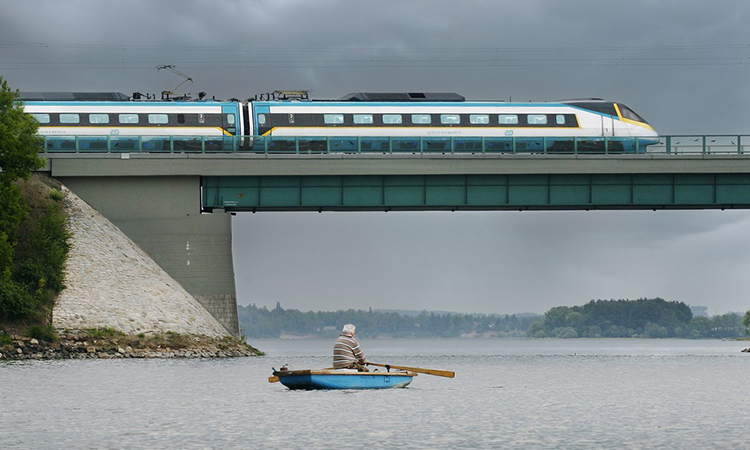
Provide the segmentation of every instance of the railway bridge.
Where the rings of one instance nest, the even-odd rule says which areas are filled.
[[[432,153],[419,148],[411,152],[371,152],[358,148],[354,152],[336,153],[326,146],[320,151],[305,150],[297,141],[281,150],[219,152],[170,150],[155,153],[136,149],[121,151],[79,148],[45,152],[46,170],[119,227],[235,335],[239,334],[231,239],[231,216],[238,212],[284,211],[441,210],[537,210],[750,208],[750,151],[745,147],[742,136],[669,136],[645,153],[621,154],[584,154],[574,149],[568,153],[485,152],[483,147],[463,152],[451,143],[447,151]]]

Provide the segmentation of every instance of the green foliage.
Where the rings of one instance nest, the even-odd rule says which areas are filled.
[[[463,334],[475,334],[495,336],[524,336],[529,327],[539,316],[493,315],[439,314],[424,311],[416,315],[401,314],[394,312],[353,310],[326,312],[303,312],[293,309],[283,309],[279,303],[271,310],[253,305],[238,307],[241,328],[248,338],[259,338],[278,337],[284,334],[301,336],[334,337],[339,334],[343,325],[347,323],[357,324],[357,336],[370,337],[382,336],[399,337],[415,336],[422,337],[457,337]]]
[[[441,314],[424,311],[418,314],[400,314],[395,312],[350,310],[330,312],[303,312],[293,309],[284,309],[278,302],[274,309],[252,305],[238,307],[241,330],[248,338],[270,338],[288,335],[332,338],[338,335],[344,323],[357,324],[357,335],[363,337],[457,337],[462,335],[481,336],[548,338],[633,338],[735,338],[741,336],[750,323],[750,311],[746,316],[744,329],[741,317],[735,313],[710,317],[693,316],[688,306],[681,302],[670,302],[657,298],[633,300],[597,300],[581,306],[551,308],[544,316],[524,315]]]
[[[55,297],[64,287],[64,267],[68,252],[70,235],[66,225],[67,219],[62,204],[51,199],[49,193],[50,189],[43,183],[41,177],[35,177],[28,181],[11,186],[21,194],[19,198],[23,199],[25,213],[12,233],[12,239],[3,239],[4,234],[0,233],[0,319],[32,321],[46,323],[50,317]]]
[[[748,310],[742,320],[742,325],[744,326],[745,330],[744,329],[745,334],[750,335],[750,310]]]
[[[87,329],[86,331],[87,337],[91,339],[111,339],[109,340],[125,337],[125,333],[111,327],[101,327],[103,328]]]
[[[43,161],[39,156],[39,152],[42,148],[42,140],[37,135],[38,123],[31,116],[24,114],[22,106],[19,100],[17,91],[11,91],[5,80],[0,77],[0,190],[6,187],[19,178],[27,179],[32,171],[42,167]]]
[[[688,306],[679,302],[667,302],[662,299],[620,300],[600,300],[592,301],[582,306],[552,308],[545,315],[545,320],[534,326],[528,335],[532,337],[550,336],[563,338],[580,337],[682,337],[684,330],[688,329],[692,314]]]
[[[33,289],[51,290],[57,293],[64,288],[64,266],[70,246],[68,242],[70,235],[66,228],[67,218],[57,203],[47,203],[44,213],[34,220],[27,220],[24,235],[19,237],[17,249],[17,261],[15,275],[17,280]]]
[[[530,326],[527,335],[534,338],[554,337],[563,338],[585,337],[594,338],[604,337],[619,338],[637,337],[654,338],[730,338],[737,337],[743,332],[739,315],[729,314],[710,317],[693,317],[689,307],[681,302],[668,302],[659,298],[655,299],[623,300],[596,300],[581,306],[551,308],[545,315],[544,320],[535,322]]]
[[[69,248],[65,214],[61,202],[63,195],[59,190],[51,190],[36,179],[22,184],[16,180],[28,180],[32,171],[41,167],[44,163],[39,157],[41,139],[36,135],[38,124],[31,116],[24,114],[17,92],[11,91],[4,80],[0,78],[0,320],[23,321],[46,323],[49,319],[56,294],[64,288],[64,265]]]
[[[21,285],[8,278],[5,279],[0,279],[0,320],[5,319],[16,321],[30,318],[34,316],[37,309],[38,305],[33,296]]]
[[[54,342],[58,340],[58,337],[56,332],[52,326],[48,324],[49,325],[34,325],[29,327],[28,331],[28,335],[39,340],[50,342]]]
[[[10,335],[6,334],[4,331],[0,330],[0,347],[8,345],[12,345],[14,341],[13,340]]]
[[[63,194],[60,190],[54,188],[50,191],[49,198],[57,202],[59,202],[63,200],[64,199],[64,195]]]

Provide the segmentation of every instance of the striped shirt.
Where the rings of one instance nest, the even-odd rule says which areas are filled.
[[[361,364],[365,362],[365,356],[356,339],[352,335],[348,334],[342,333],[338,338],[334,346],[333,357],[333,368],[349,368],[355,363],[359,362]]]

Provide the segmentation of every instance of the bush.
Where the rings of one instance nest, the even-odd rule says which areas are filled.
[[[9,279],[0,279],[0,320],[18,320],[29,319],[33,317],[37,309],[37,304],[26,288]]]
[[[28,335],[39,340],[50,342],[54,342],[58,340],[57,333],[51,325],[34,325],[28,328]]]
[[[12,345],[14,341],[13,340],[9,335],[4,332],[0,330],[0,346]]]
[[[102,328],[90,329],[86,330],[87,332],[87,336],[92,339],[114,339],[124,337],[126,336],[125,333],[111,327],[104,327]]]
[[[62,204],[54,200],[56,190],[46,186],[43,177],[33,176],[30,181],[15,183],[5,193],[18,192],[18,200],[23,202],[16,221],[7,221],[7,216],[0,217],[0,224],[10,231],[5,233],[0,228],[0,320],[20,321],[44,324],[49,322],[56,295],[64,288],[64,266],[70,246],[69,242],[70,234],[67,230],[67,217],[62,208]],[[0,207],[7,206],[3,200],[11,200],[17,197],[0,195]]]
[[[50,191],[49,198],[57,202],[59,202],[63,200],[64,199],[64,195],[63,194],[60,190],[54,188]]]

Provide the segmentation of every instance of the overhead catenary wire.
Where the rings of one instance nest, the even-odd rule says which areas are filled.
[[[459,47],[399,48],[354,47],[350,48],[286,47],[235,47],[93,44],[29,42],[0,42],[0,49],[7,50],[0,59],[0,70],[67,70],[116,69],[140,70],[150,68],[160,61],[143,58],[144,52],[169,50],[172,61],[187,69],[216,69],[341,68],[402,68],[499,67],[662,66],[740,66],[750,64],[750,44],[650,46],[581,46],[555,47]],[[52,48],[121,50],[116,54],[108,53],[90,60],[54,60],[48,55],[34,55],[32,49],[43,51]],[[197,51],[223,52],[224,58],[195,58]],[[10,58],[11,49],[23,49],[27,50]],[[191,53],[188,57],[177,58],[180,52]],[[137,55],[130,59],[126,58],[128,51]],[[240,52],[241,56],[231,54]]]

